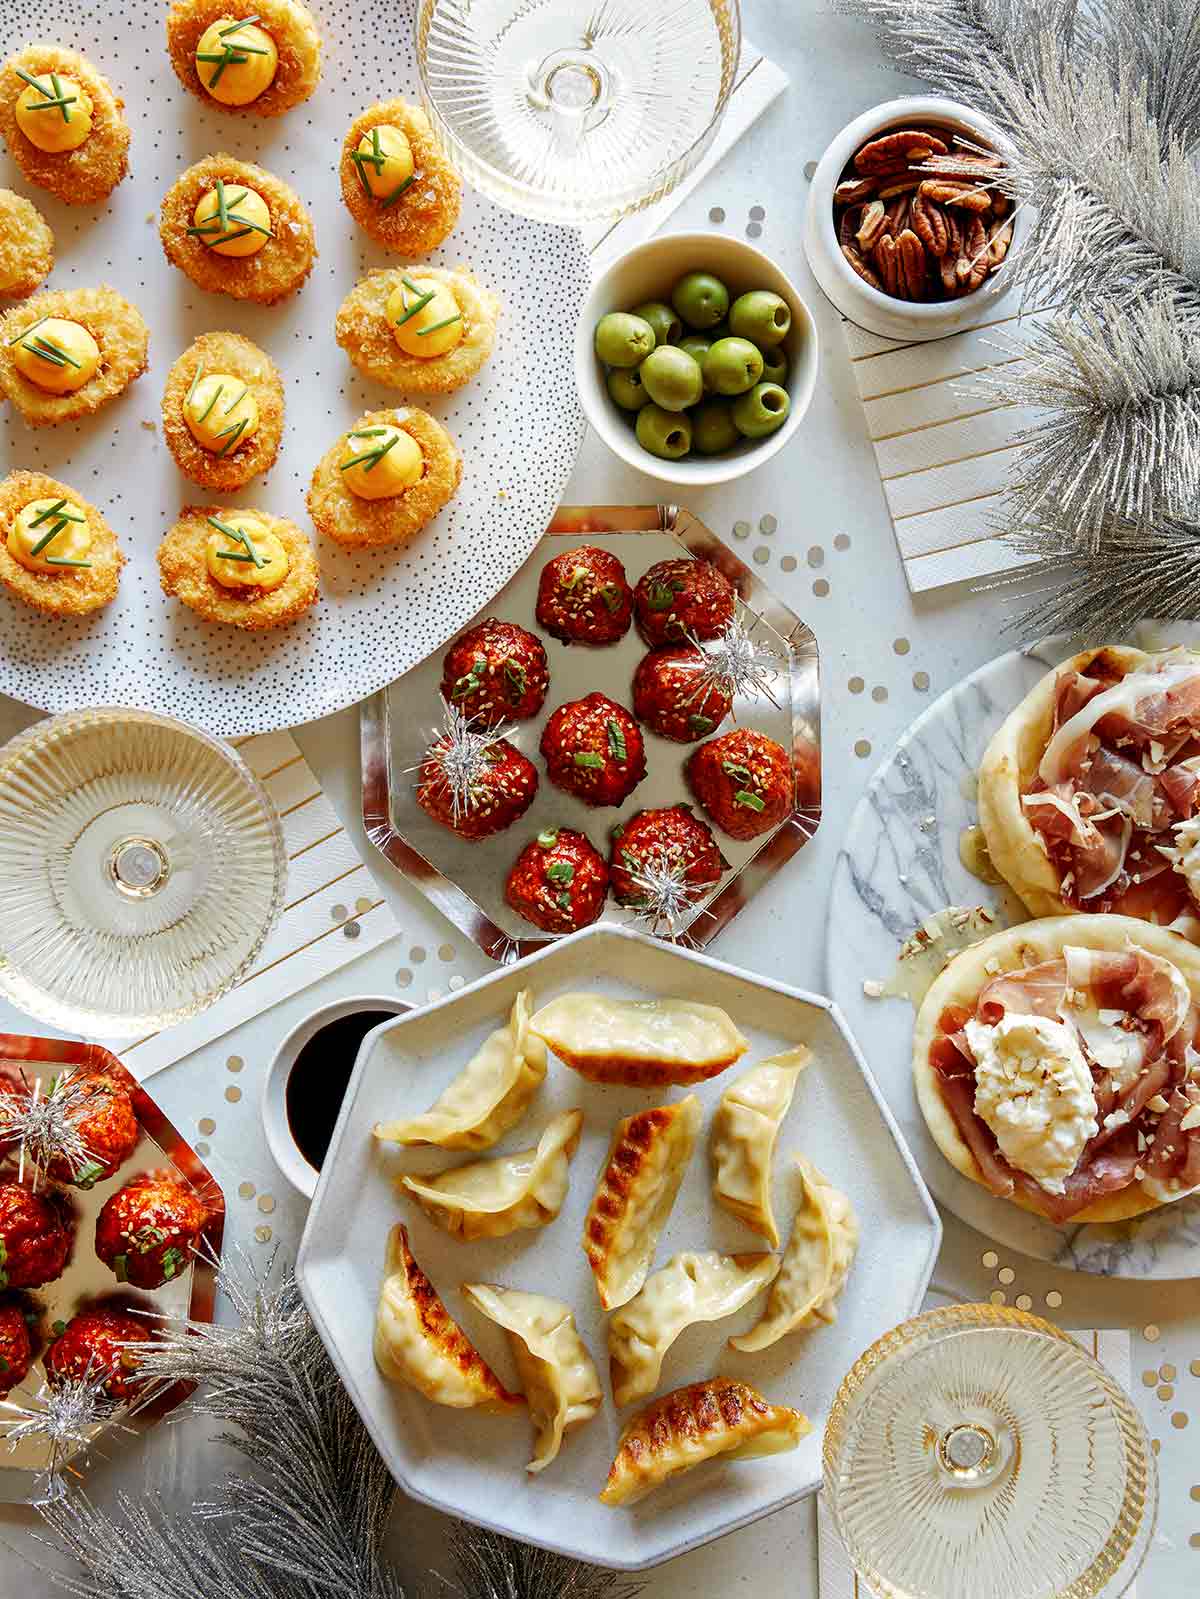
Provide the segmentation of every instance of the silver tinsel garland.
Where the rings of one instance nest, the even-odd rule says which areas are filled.
[[[992,116],[1014,145],[1005,189],[1030,218],[1030,233],[1009,264],[1028,308],[1055,308],[1027,345],[1020,368],[999,368],[971,384],[996,398],[1041,409],[1044,417],[1027,431],[997,532],[1065,584],[1057,596],[1043,597],[1015,623],[1029,636],[1037,636],[1052,618],[1099,635],[1123,632],[1144,615],[1200,618],[1200,176],[1192,160],[1200,132],[1200,0],[840,0],[842,8],[874,22],[884,51],[898,66]]]
[[[236,1327],[185,1321],[164,1328],[151,1346],[137,1345],[142,1368],[151,1378],[202,1384],[189,1408],[219,1424],[218,1440],[235,1450],[250,1469],[225,1478],[214,1501],[172,1514],[153,1501],[121,1494],[112,1513],[101,1509],[86,1493],[71,1490],[40,1506],[50,1546],[75,1560],[79,1574],[49,1571],[61,1588],[81,1599],[299,1599],[405,1599],[406,1587],[384,1558],[383,1545],[397,1489],[336,1373],[288,1270],[256,1270],[243,1254],[236,1266],[221,1268],[220,1281],[240,1320]],[[476,1599],[619,1599],[635,1591],[612,1574],[463,1526],[453,1541],[454,1576],[427,1575],[416,1589],[425,1596],[450,1590]]]

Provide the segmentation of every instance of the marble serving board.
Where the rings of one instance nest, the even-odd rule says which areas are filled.
[[[936,1200],[962,1220],[1005,1247],[1066,1268],[1113,1276],[1174,1279],[1200,1276],[1200,1196],[1172,1204],[1128,1223],[1056,1226],[992,1195],[957,1172],[937,1149],[918,1107],[911,1080],[912,1005],[906,998],[869,996],[863,981],[887,982],[895,971],[899,946],[925,919],[947,906],[987,907],[999,928],[1025,918],[1010,891],[981,882],[961,863],[959,849],[963,832],[976,822],[975,776],[986,745],[1001,721],[1047,670],[1081,647],[1080,641],[1056,639],[1029,651],[1007,653],[960,681],[918,718],[874,776],[854,813],[834,872],[828,921],[827,988],[854,1030],[877,1082]],[[1127,641],[1145,648],[1164,648],[1174,642],[1196,647],[1200,628],[1147,623]]]

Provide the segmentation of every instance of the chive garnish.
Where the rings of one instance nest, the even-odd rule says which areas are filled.
[[[427,336],[441,329],[461,320],[461,313],[455,313],[455,314],[438,322],[431,326],[417,331],[417,336]]]
[[[364,471],[371,471],[379,462],[396,444],[399,436],[398,432],[393,432],[386,442],[355,455],[349,460],[341,464],[340,470],[344,472],[357,465],[364,465]],[[388,431],[380,428],[379,432]]]
[[[81,363],[77,361],[64,349],[54,341],[39,334],[32,345],[26,343],[23,347],[41,358],[59,366],[68,365],[81,370]]]
[[[238,405],[248,392],[248,383],[243,385],[242,391],[235,396],[223,409],[222,414],[227,415]]]
[[[18,343],[37,328],[50,319],[49,313],[38,318],[26,328],[22,330],[14,337],[6,342],[10,347]]]
[[[412,173],[406,178],[385,198],[381,202],[381,209],[386,209],[393,205],[415,181],[416,174]]]
[[[600,590],[600,597],[610,613],[615,614],[620,608],[623,596],[620,587],[614,582],[608,582]]]
[[[203,374],[204,366],[202,360],[197,366],[186,395],[184,403],[185,409],[191,402],[198,384]]]
[[[256,566],[260,568],[267,564],[259,555],[251,539],[243,530],[223,521],[218,517],[210,515],[206,517],[208,523],[236,544],[240,543],[244,547]]]
[[[218,30],[218,36],[223,38],[248,26],[258,23],[260,19],[260,14],[252,14],[242,19],[234,22]]]
[[[58,566],[81,568],[90,568],[93,563],[87,560],[78,560],[61,557],[46,556],[47,564]]]
[[[235,448],[246,428],[248,419],[244,418],[215,435],[217,439],[228,438],[228,442],[218,452],[218,458],[224,457]]]
[[[402,278],[402,284],[408,289],[415,294],[419,294],[421,292],[406,274]]]
[[[223,178],[217,177],[215,185],[215,191],[217,199],[217,213],[222,233],[228,231],[229,221],[227,207],[227,199]]]
[[[64,109],[64,119],[69,121],[69,115],[65,111],[65,107],[77,102],[77,95],[55,99],[50,99],[39,102],[26,108],[31,111],[43,111],[56,108]]]
[[[67,519],[60,518],[52,526],[32,547],[29,556],[34,557],[40,554],[65,528],[68,524]]]
[[[349,430],[348,436],[356,438],[361,438],[378,437],[383,435],[389,430],[382,426],[363,429],[355,429]]]
[[[418,297],[411,307],[406,306],[405,314],[395,320],[395,326],[401,326],[422,310],[431,301],[435,298],[436,290],[432,290]],[[407,286],[407,278],[405,282]]]
[[[228,560],[248,564],[253,564],[253,559],[250,555],[236,551],[217,550],[216,557]]]
[[[360,165],[369,164],[374,167],[377,175],[381,173],[388,158],[381,148],[379,140],[378,127],[371,129],[371,148],[370,152],[355,149],[351,154],[351,159]]]
[[[198,425],[203,423],[212,411],[216,404],[223,390],[223,383],[219,383],[216,388],[203,412],[197,419]]]
[[[41,511],[30,523],[30,529],[36,527],[49,518],[58,514],[66,504],[66,499],[62,498]]]
[[[17,66],[15,70],[18,77],[45,97],[50,98],[50,92],[41,84],[37,78]]]

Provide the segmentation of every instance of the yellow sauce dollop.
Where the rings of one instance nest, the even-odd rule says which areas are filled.
[[[6,540],[7,549],[17,562],[30,571],[61,575],[80,569],[67,562],[86,562],[92,546],[92,537],[85,510],[74,501],[57,497],[37,499],[26,504],[15,516]],[[43,546],[37,555],[33,553],[39,544]]]
[[[258,192],[244,184],[219,182],[218,186],[206,192],[196,206],[193,216],[194,236],[215,253],[230,257],[248,257],[265,247],[271,232],[270,212],[266,202]],[[225,226],[221,224],[222,199],[225,207]]]
[[[32,324],[12,347],[12,358],[19,372],[38,387],[53,394],[71,393],[82,387],[98,370],[101,358],[98,344],[90,332],[78,322],[50,316]]]
[[[17,98],[14,108],[15,120],[22,133],[40,150],[47,153],[64,153],[79,148],[89,136],[93,122],[93,103],[89,94],[74,78],[60,74],[43,73],[34,75],[36,84],[28,84]]]
[[[343,481],[350,492],[361,499],[376,500],[397,495],[420,480],[424,469],[424,460],[419,444],[410,434],[393,425],[378,424],[347,432],[340,469]]]
[[[204,449],[216,454],[228,455],[254,436],[259,426],[259,411],[254,395],[244,381],[227,373],[214,373],[199,377],[191,386],[183,405],[184,420],[195,441]]]
[[[201,36],[195,52],[195,65],[201,84],[209,95],[223,105],[242,106],[252,103],[270,87],[276,75],[278,64],[278,52],[272,36],[252,21],[223,16],[212,23]]]
[[[414,171],[414,161],[409,140],[402,130],[388,124],[378,124],[362,136],[352,157],[361,180],[373,198],[387,203],[398,197],[408,186]]]
[[[460,308],[451,290],[440,282],[406,273],[387,301],[386,315],[397,343],[407,354],[420,358],[432,358],[446,353],[456,347],[463,336],[464,326]]]
[[[280,539],[258,518],[250,514],[230,513],[217,519],[230,531],[214,528],[207,538],[205,552],[207,570],[212,579],[224,587],[233,589],[251,587],[270,590],[278,587],[288,575],[289,561],[286,549]],[[249,541],[249,546],[235,534],[244,535]]]

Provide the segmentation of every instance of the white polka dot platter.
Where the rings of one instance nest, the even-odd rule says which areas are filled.
[[[1053,644],[1028,654],[1011,651],[966,677],[921,715],[876,772],[855,811],[836,864],[828,918],[827,987],[859,1039],[879,1085],[936,1199],[962,1220],[1006,1248],[1065,1268],[1118,1277],[1174,1279],[1200,1276],[1200,1197],[1181,1200],[1122,1224],[1058,1226],[993,1195],[955,1170],[935,1145],[916,1102],[911,1066],[914,1011],[906,998],[870,996],[863,981],[887,983],[895,971],[900,945],[927,919],[947,906],[986,908],[997,928],[1025,920],[1027,914],[1008,890],[979,881],[959,859],[963,832],[976,823],[975,777],[986,745],[1006,715],[1047,671],[1072,652]],[[1137,638],[1144,649],[1181,641],[1177,627],[1168,639]],[[945,952],[981,934],[967,930]]]
[[[775,596],[760,578],[688,511],[675,507],[560,507],[537,553],[478,616],[515,623],[532,633],[546,651],[550,685],[539,712],[508,727],[507,738],[535,767],[539,781],[531,804],[516,822],[489,837],[471,842],[433,818],[417,802],[418,769],[441,720],[442,651],[362,705],[363,820],[371,841],[462,931],[494,960],[515,962],[564,934],[540,931],[506,902],[505,883],[518,855],[535,840],[567,827],[583,834],[603,857],[618,859],[618,832],[640,811],[694,802],[684,767],[702,741],[748,727],[776,741],[792,758],[792,809],[769,831],[744,841],[711,827],[725,867],[716,883],[668,918],[607,899],[599,913],[606,921],[628,924],[701,948],[816,832],[821,814],[819,651],[813,630]],[[685,556],[713,563],[736,593],[736,614],[745,636],[760,649],[767,665],[763,683],[735,694],[731,713],[715,726],[709,717],[689,718],[708,725],[685,743],[667,739],[642,725],[647,773],[619,805],[592,805],[550,781],[540,749],[541,736],[560,706],[598,691],[629,712],[633,677],[648,648],[634,625],[617,641],[603,646],[560,642],[535,620],[540,577],[546,563],[585,544],[616,555],[632,588],[656,563]],[[694,813],[705,827],[710,819],[697,803]]]
[[[150,329],[149,370],[117,400],[86,420],[30,430],[7,407],[0,423],[0,469],[43,471],[76,490],[106,516],[128,557],[115,602],[88,618],[44,617],[0,590],[0,691],[46,711],[117,703],[167,713],[223,737],[274,730],[327,714],[380,688],[439,646],[518,569],[550,522],[584,429],[571,374],[573,332],[589,274],[578,234],[516,217],[466,191],[457,227],[429,261],[468,268],[502,301],[493,356],[471,382],[448,397],[405,396],[361,376],[334,339],[335,313],[368,270],[402,263],[367,239],[345,209],[337,177],[342,141],[351,120],[377,100],[417,97],[410,5],[390,0],[328,0],[316,7],[324,38],[322,79],[311,100],[274,119],[230,114],[206,106],[176,80],[167,51],[163,7],[98,0],[72,9],[62,0],[28,0],[11,44],[55,39],[83,51],[112,82],[131,127],[130,174],[100,206],[67,206],[29,185],[6,153],[0,154],[0,183],[34,199],[55,232],[57,261],[46,288],[72,289],[109,283],[139,308]],[[202,290],[166,261],[157,231],[163,194],[190,164],[221,151],[264,167],[293,187],[312,215],[319,258],[308,281],[288,298],[266,308]],[[312,472],[326,450],[367,411],[403,404],[407,397],[445,423],[465,462],[462,485],[448,507],[406,546],[348,550],[313,532],[304,502]],[[160,590],[156,548],[185,505],[204,503],[285,516],[311,538],[320,564],[320,596],[314,608],[290,624],[258,635],[206,620]],[[223,498],[196,487],[180,475],[162,438],[160,404],[169,368],[198,335],[223,329],[243,334],[265,349],[282,373],[286,404],[282,449],[268,475]]]

